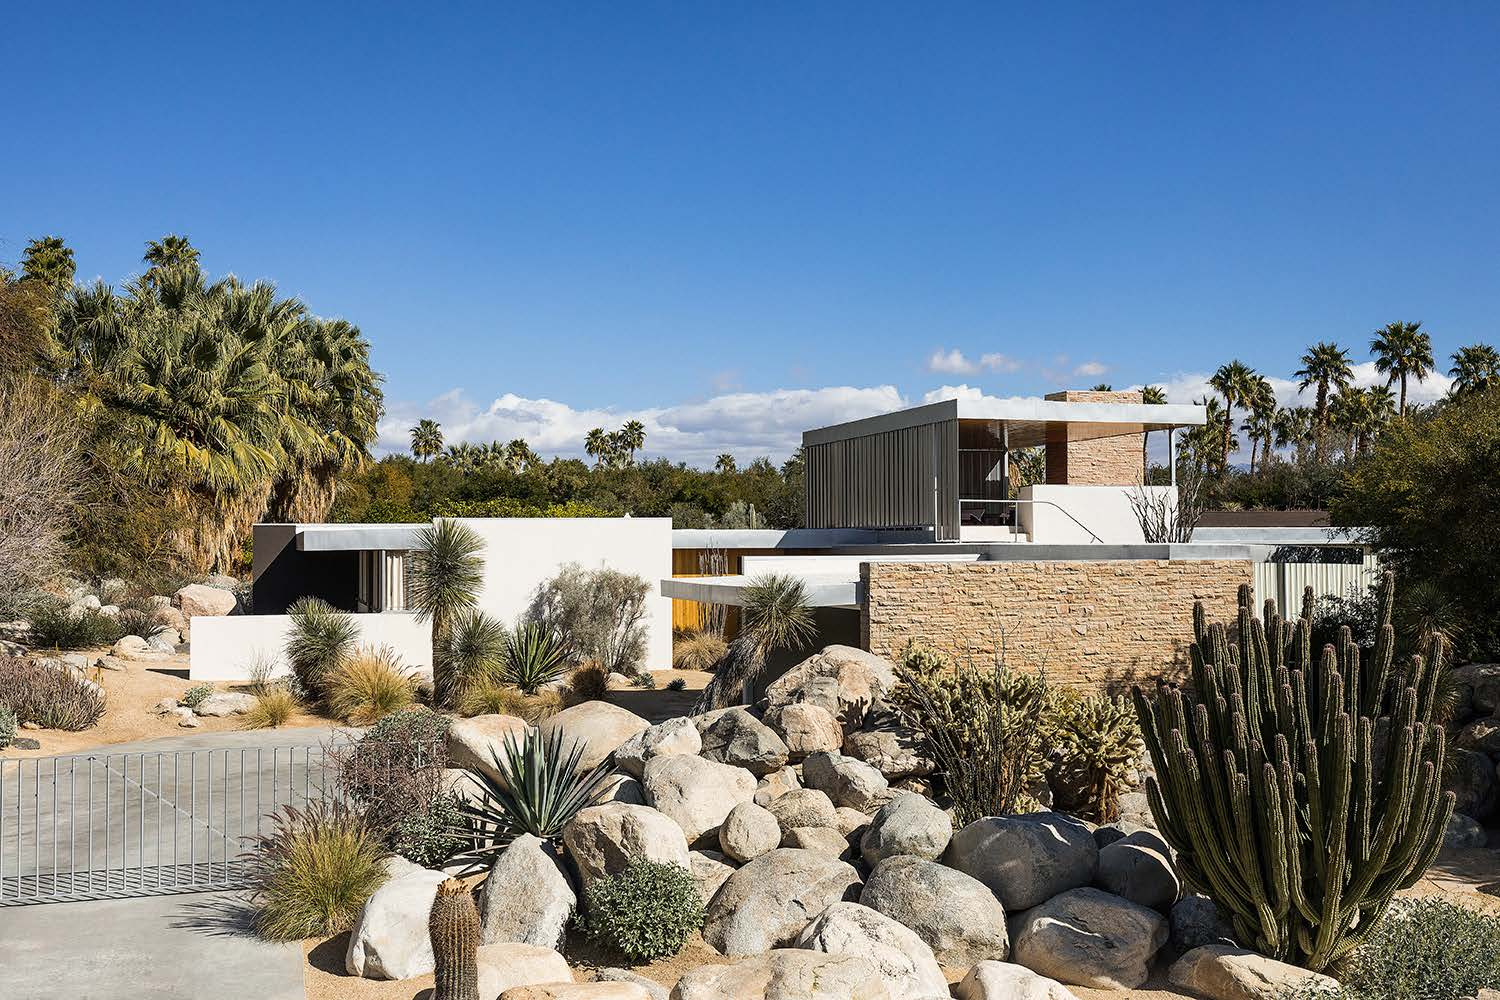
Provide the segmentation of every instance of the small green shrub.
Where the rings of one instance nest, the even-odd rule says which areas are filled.
[[[125,634],[118,620],[95,610],[75,610],[66,602],[51,600],[38,603],[31,611],[29,641],[34,647],[64,650],[111,646]]]
[[[178,700],[178,704],[182,706],[195,709],[205,700],[215,692],[214,686],[205,683],[192,686]]]
[[[1459,1000],[1475,996],[1479,990],[1500,988],[1500,916],[1481,913],[1437,898],[1397,902],[1369,939],[1353,953],[1341,976],[1345,1000]]]
[[[642,672],[631,679],[632,686],[642,689],[653,690],[658,686],[654,675],[648,672]]]
[[[645,962],[676,955],[705,920],[704,904],[696,883],[689,870],[677,865],[634,859],[619,873],[593,880],[586,889],[584,908],[578,920],[581,929],[592,939],[617,952],[632,962]]]
[[[370,896],[388,878],[384,862],[387,853],[380,835],[359,810],[337,802],[315,803],[304,810],[286,806],[271,819],[272,832],[256,838],[248,855],[255,929],[270,940],[291,940],[334,934],[349,928]]]
[[[678,692],[686,690],[686,681],[682,678],[675,678],[667,684],[667,690]]]
[[[398,819],[388,838],[389,845],[395,853],[426,868],[438,868],[466,847],[466,839],[459,832],[465,825],[458,795],[444,793],[435,796],[427,810],[410,812]]]
[[[8,710],[19,723],[33,722],[45,729],[80,731],[96,724],[105,711],[106,699],[102,689],[70,669],[59,668],[26,657],[0,656],[0,707]]]
[[[18,726],[18,722],[14,713],[8,708],[0,707],[0,750],[9,747],[14,741]]]
[[[150,639],[165,632],[168,628],[167,624],[161,620],[154,609],[150,611],[133,608],[122,608],[117,619],[117,624],[122,635],[135,635],[145,639]]]

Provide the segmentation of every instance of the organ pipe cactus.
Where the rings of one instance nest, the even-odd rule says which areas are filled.
[[[1153,699],[1133,691],[1136,712],[1157,774],[1146,781],[1150,807],[1188,885],[1213,899],[1244,946],[1318,972],[1337,964],[1375,930],[1395,893],[1414,884],[1439,851],[1455,798],[1441,788],[1446,735],[1433,716],[1445,656],[1441,637],[1430,637],[1424,654],[1394,665],[1393,578],[1388,572],[1381,581],[1379,635],[1367,664],[1347,629],[1315,657],[1311,642],[1313,593],[1308,587],[1299,619],[1284,620],[1267,600],[1263,620],[1253,616],[1249,586],[1241,586],[1237,622],[1209,625],[1201,602],[1195,605],[1190,690],[1162,683]]]
[[[429,934],[435,961],[435,987],[432,1000],[478,1000],[477,950],[480,934],[480,921],[471,893],[461,881],[450,878],[439,885],[429,916]]]

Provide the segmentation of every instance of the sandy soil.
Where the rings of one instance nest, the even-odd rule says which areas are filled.
[[[99,747],[163,737],[241,729],[239,717],[200,718],[198,728],[181,728],[175,715],[155,716],[150,709],[164,698],[178,698],[195,684],[187,679],[188,655],[179,652],[166,661],[128,662],[125,670],[94,670],[90,675],[103,686],[107,697],[105,713],[97,725],[84,731],[24,730],[17,735],[37,739],[42,749],[31,751],[8,748],[3,755],[8,758],[45,756],[74,753]],[[332,721],[310,713],[299,713],[288,722],[287,727],[334,725]],[[223,690],[237,690],[235,685],[216,685]],[[95,650],[90,655],[100,655],[108,650]]]

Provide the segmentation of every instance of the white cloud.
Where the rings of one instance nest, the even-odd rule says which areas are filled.
[[[1089,361],[1079,365],[1072,371],[1075,376],[1092,378],[1102,376],[1109,370],[1107,366],[1097,361]]]
[[[930,372],[949,374],[972,374],[978,371],[978,365],[971,361],[957,348],[946,351],[939,347],[928,359],[927,367]]]
[[[980,357],[980,366],[987,370],[1002,373],[1013,373],[1019,370],[1023,366],[1020,361],[1000,353],[986,353]]]
[[[578,408],[556,400],[527,398],[508,392],[482,407],[457,388],[422,405],[393,401],[380,425],[380,447],[384,452],[407,450],[410,427],[425,416],[441,423],[445,443],[503,441],[522,437],[543,456],[583,457],[583,438],[592,427],[616,428],[631,419],[639,420],[646,428],[646,453],[705,467],[722,451],[748,457],[767,455],[782,460],[800,445],[801,431],[902,408],[909,403],[893,385],[866,387],[841,386],[722,394],[703,401],[644,409]]]

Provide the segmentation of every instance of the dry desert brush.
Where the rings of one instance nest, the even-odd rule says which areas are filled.
[[[45,729],[80,731],[95,725],[105,712],[106,696],[100,687],[69,668],[26,657],[0,655],[0,707],[9,711],[19,724],[33,723]]]
[[[285,807],[271,818],[271,831],[254,839],[248,858],[257,933],[271,940],[291,940],[334,934],[350,928],[368,898],[388,878],[384,860],[387,854],[378,831],[357,808],[337,802],[315,802],[304,809]]]
[[[1190,887],[1210,897],[1233,924],[1238,941],[1270,957],[1320,971],[1337,967],[1377,931],[1395,893],[1414,884],[1439,851],[1455,798],[1441,789],[1447,737],[1433,716],[1445,661],[1442,640],[1435,637],[1425,655],[1394,663],[1393,578],[1382,579],[1380,624],[1373,650],[1362,651],[1345,631],[1341,648],[1312,649],[1313,595],[1308,587],[1300,619],[1284,620],[1268,600],[1264,620],[1253,615],[1249,586],[1241,587],[1237,622],[1208,625],[1201,601],[1195,607],[1190,690],[1161,685],[1153,698],[1134,691],[1137,713],[1157,774],[1147,780],[1147,797],[1161,832],[1177,853],[1179,871]]]
[[[325,681],[329,708],[335,716],[354,725],[370,725],[391,714],[412,705],[416,699],[414,678],[401,662],[399,656],[388,647],[365,647],[349,656]]]

